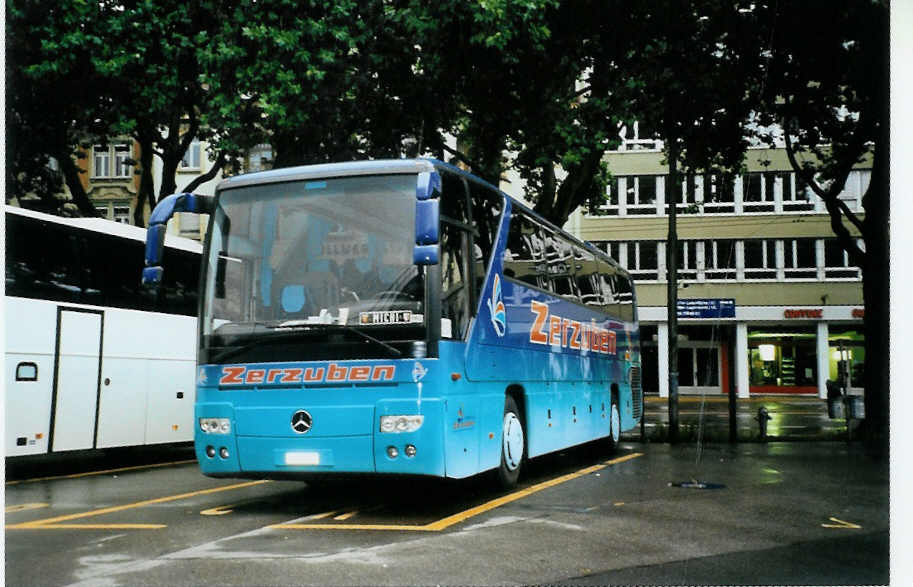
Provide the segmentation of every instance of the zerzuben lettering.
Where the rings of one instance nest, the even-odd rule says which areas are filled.
[[[334,362],[324,366],[312,366],[304,368],[250,368],[243,366],[223,366],[219,386],[262,386],[295,384],[368,382],[393,381],[395,374],[395,365],[341,365]]]
[[[555,348],[569,348],[574,350],[587,351],[610,355],[616,354],[616,332],[597,326],[594,321],[589,323],[573,320],[552,314],[547,304],[531,300],[530,310],[535,316],[529,335],[529,341],[534,344],[549,345]]]

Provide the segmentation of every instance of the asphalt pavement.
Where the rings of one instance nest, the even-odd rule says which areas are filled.
[[[858,442],[807,442],[683,443],[675,446],[659,443],[623,442],[618,453],[608,456],[599,445],[587,445],[531,460],[517,490],[499,491],[485,476],[465,481],[360,479],[356,482],[321,487],[293,481],[267,482],[210,479],[202,476],[194,463],[183,460],[50,478],[44,477],[6,481],[6,583],[13,585],[311,585],[750,584],[857,585],[889,582],[889,464],[869,457]]]

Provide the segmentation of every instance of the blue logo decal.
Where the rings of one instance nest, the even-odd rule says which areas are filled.
[[[421,381],[427,373],[428,371],[420,362],[416,361],[413,368],[412,373],[413,380],[416,384]]]
[[[500,280],[500,276],[496,274],[494,280],[492,296],[486,303],[490,311],[490,316],[493,327],[496,333],[499,337],[503,337],[506,331],[506,312],[502,297],[501,285]]]

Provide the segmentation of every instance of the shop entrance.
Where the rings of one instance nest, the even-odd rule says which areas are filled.
[[[816,336],[814,327],[789,327],[774,326],[750,328],[748,333],[750,380],[750,394],[786,393],[791,394],[817,394],[817,369]]]
[[[720,347],[718,342],[712,341],[680,341],[678,350],[679,392],[686,394],[718,394],[722,392],[720,377]]]

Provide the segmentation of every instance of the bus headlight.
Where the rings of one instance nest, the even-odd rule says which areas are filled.
[[[230,420],[226,418],[199,418],[199,425],[202,432],[210,434],[229,434],[231,430]]]
[[[380,417],[380,431],[386,433],[394,433],[413,432],[419,429],[423,425],[424,416],[420,415],[386,415]]]

